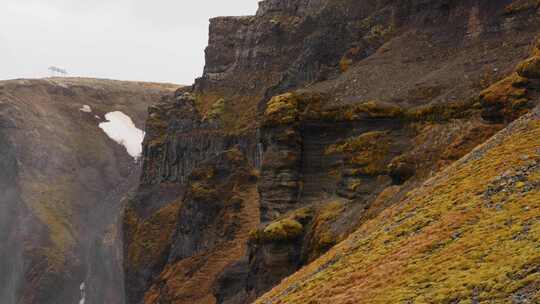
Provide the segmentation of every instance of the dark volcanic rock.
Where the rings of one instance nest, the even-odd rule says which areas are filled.
[[[217,154],[199,163],[185,179],[184,184],[178,183],[173,185],[181,191],[176,198],[168,202],[161,202],[156,199],[136,198],[129,203],[124,220],[126,261],[127,300],[131,303],[143,303],[147,298],[168,303],[172,301],[200,301],[210,295],[213,281],[227,264],[241,258],[245,250],[246,240],[249,232],[259,221],[258,200],[255,196],[255,186],[256,178],[251,174],[249,164],[241,151],[235,148]],[[146,204],[163,205],[158,210],[147,216],[137,210],[137,206],[142,203]]]
[[[214,286],[213,291],[217,303],[236,304],[244,304],[247,297],[247,292],[246,287],[248,283],[249,264],[247,256],[225,268],[222,273],[217,279]]]
[[[221,243],[232,240],[240,227],[239,223],[229,220],[235,217],[243,207],[244,202],[239,196],[235,196],[234,189],[235,184],[248,184],[250,178],[246,166],[246,159],[239,150],[229,150],[214,157],[202,164],[189,175],[190,184],[184,196],[182,205],[179,212],[178,224],[169,256],[169,261],[172,262],[190,257],[204,251],[210,251]]]
[[[283,279],[327,251],[363,223],[399,201],[423,182],[466,154],[513,120],[531,109],[536,103],[537,49],[530,56],[530,44],[540,29],[536,5],[530,1],[454,1],[444,0],[386,1],[262,0],[255,16],[213,18],[210,23],[210,34],[204,73],[191,88],[183,89],[151,109],[145,146],[143,178],[138,194],[145,200],[132,203],[127,211],[136,213],[134,224],[152,232],[134,237],[136,229],[126,229],[126,257],[143,261],[136,265],[126,264],[127,288],[133,303],[249,303]],[[215,259],[218,250],[231,240],[220,217],[232,214],[214,194],[219,187],[204,186],[200,189],[203,196],[193,201],[193,184],[187,177],[194,173],[195,180],[200,169],[207,167],[211,159],[234,147],[243,154],[257,181],[259,225],[250,236],[232,238],[245,251],[229,259]],[[158,236],[158,219],[165,222],[163,243],[153,249],[131,250]],[[175,210],[161,218],[167,207]]]

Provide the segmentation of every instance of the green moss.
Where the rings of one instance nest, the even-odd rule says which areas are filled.
[[[232,162],[232,163],[239,164],[242,162],[246,161],[246,159],[244,155],[239,149],[235,147],[224,152],[228,160]]]
[[[191,197],[193,200],[202,202],[215,200],[218,198],[218,194],[215,188],[215,187],[205,184],[207,183],[199,182],[192,182],[190,186],[190,193]]]
[[[126,208],[124,215],[124,227],[126,227],[126,233],[129,237],[129,245],[127,259],[126,263],[135,269],[141,267],[159,259],[163,253],[167,250],[176,227],[180,204],[176,203],[171,203],[161,208],[150,217],[146,219],[139,218],[136,213],[132,208]]]
[[[381,19],[370,16],[359,21],[358,20],[358,25],[364,35],[363,39],[371,44],[379,44],[383,42],[389,38],[395,31],[395,27],[393,24],[389,24],[381,23]]]
[[[373,100],[347,105],[324,108],[324,96],[316,93],[295,92],[276,96],[269,101],[265,114],[264,125],[293,125],[306,120],[317,120],[337,122],[354,121],[365,119],[394,119],[413,122],[416,121],[445,121],[470,116],[476,109],[476,100],[459,101],[441,104],[425,105],[420,106],[409,109],[405,109],[395,104]],[[441,88],[431,87],[414,93],[416,98],[427,97],[438,94]],[[515,85],[523,84],[516,79]]]
[[[298,118],[298,99],[296,95],[292,93],[287,93],[282,95],[276,96],[271,99],[268,104],[265,114],[267,121],[272,122],[278,124],[285,124],[295,122]]]
[[[539,1],[537,0],[514,0],[514,1],[505,7],[505,12],[506,14],[511,15],[515,14],[529,10],[535,9],[539,6]]]
[[[522,289],[540,282],[540,273],[536,270],[540,262],[540,204],[540,176],[538,167],[531,166],[540,160],[537,149],[540,145],[540,121],[534,119],[509,129],[512,133],[492,141],[472,157],[459,162],[421,187],[408,194],[403,201],[363,224],[359,230],[326,255],[285,280],[255,303],[263,303],[271,298],[274,304],[309,303],[313,298],[323,303],[471,303],[474,299],[479,303],[511,303],[513,295]],[[527,185],[503,180],[504,191],[494,192],[502,182],[497,177],[504,172],[508,176],[522,176],[519,180]]]
[[[214,168],[213,167],[205,166],[201,166],[196,168],[191,172],[190,179],[193,181],[197,181],[206,180],[210,179],[215,176],[216,173]]]
[[[478,99],[474,99],[436,104],[430,104],[406,109],[392,103],[374,100],[339,106],[331,106],[326,103],[325,96],[317,93],[309,92],[292,92],[273,97],[269,102],[264,116],[263,125],[268,126],[286,125],[295,128],[305,121],[348,122],[369,119],[392,119],[407,122],[440,122],[469,117],[478,112],[479,107]],[[421,99],[427,99],[440,94],[441,87],[426,87],[413,92],[414,98]],[[523,86],[527,79],[517,78],[511,83],[515,86]],[[527,99],[511,103],[514,108],[524,107],[523,101]],[[487,90],[482,96],[486,100],[497,99],[498,97],[492,97]],[[336,145],[335,149],[341,149]]]
[[[403,114],[403,110],[398,106],[377,101],[368,101],[360,103],[326,110],[321,113],[321,118],[326,120],[341,121],[353,121],[368,118],[400,118]]]
[[[224,98],[220,98],[215,102],[212,105],[209,111],[206,116],[206,119],[217,120],[221,119],[224,114],[226,110],[226,102]]]
[[[381,140],[386,139],[388,133],[384,131],[373,131],[364,133],[356,137],[350,138],[339,144],[331,145],[326,148],[325,154],[329,155],[331,154],[342,153],[346,152],[351,153],[369,149],[371,145],[375,145]]]
[[[470,116],[475,109],[475,100],[466,100],[468,101],[449,102],[451,103],[423,105],[409,109],[404,112],[404,117],[407,121],[416,122],[439,122],[448,121],[452,119],[458,119]]]
[[[295,210],[289,213],[282,218],[268,224],[251,232],[250,237],[251,240],[259,243],[282,242],[287,242],[296,240],[304,234],[304,225],[308,223],[313,216],[313,209],[308,207]]]
[[[264,124],[269,125],[293,124],[305,119],[315,119],[320,116],[322,103],[322,96],[316,93],[298,92],[288,93],[276,96],[271,99],[268,104],[265,113],[265,117]]]
[[[303,234],[304,230],[303,225],[299,222],[293,219],[286,218],[274,222],[263,228],[257,229],[251,232],[250,239],[258,243],[283,242],[294,241]]]
[[[480,101],[484,109],[482,116],[487,119],[495,122],[512,121],[528,112],[534,106],[530,101],[529,91],[530,83],[529,79],[540,79],[540,59],[539,40],[537,40],[532,53],[532,57],[520,63],[513,74],[492,85],[480,94]],[[536,8],[540,3],[537,1],[516,1],[507,7],[519,8],[526,7],[533,4]]]
[[[374,44],[379,43],[388,39],[395,31],[394,25],[390,25],[386,26],[381,24],[377,24],[373,26],[372,26],[369,31],[367,35],[364,36],[364,39],[370,43]]]
[[[487,89],[480,93],[480,100],[481,104],[484,109],[483,116],[491,120],[505,120],[510,121],[522,115],[528,111],[525,106],[528,102],[528,92],[526,87],[528,83],[527,79],[520,76],[516,73],[513,74],[494,84]]]
[[[540,56],[534,56],[524,61],[518,65],[517,70],[518,75],[526,78],[533,79],[540,79]]]
[[[268,240],[277,241],[284,241],[293,240],[300,236],[303,232],[303,226],[298,221],[291,219],[285,219],[275,222],[269,225],[263,230],[264,238]]]
[[[313,220],[312,229],[312,235],[311,246],[308,259],[311,261],[317,258],[341,240],[341,236],[338,235],[333,231],[332,226],[335,221],[340,218],[340,215],[347,209],[344,203],[340,201],[330,201],[319,207]]]
[[[73,206],[70,200],[68,199],[71,192],[69,186],[72,182],[71,178],[66,176],[47,184],[43,183],[33,183],[28,185],[31,189],[30,193],[39,193],[39,197],[26,200],[27,206],[34,216],[38,218],[44,226],[47,232],[48,241],[41,250],[47,260],[48,271],[56,273],[61,272],[66,264],[67,257],[74,248],[76,244],[76,229],[73,223]]]
[[[331,154],[344,153],[344,163],[349,169],[348,174],[349,176],[360,175],[376,175],[384,173],[387,165],[386,160],[391,143],[391,140],[387,132],[381,131],[375,131],[362,134],[359,136],[348,139],[342,143],[329,146],[325,152],[327,155]]]

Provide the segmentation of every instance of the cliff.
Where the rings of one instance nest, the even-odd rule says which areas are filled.
[[[466,156],[438,174],[410,193],[397,204],[365,223],[347,239],[332,249],[329,253],[285,280],[277,287],[259,299],[256,303],[504,303],[537,303],[540,299],[540,253],[538,249],[540,233],[540,206],[540,106],[534,112],[518,120]]]
[[[517,280],[514,290],[493,291],[500,285],[483,289],[472,283],[464,287],[424,287],[438,280],[453,280],[450,276],[469,275],[453,263],[447,277],[413,276],[415,270],[429,272],[428,264],[418,265],[417,241],[437,252],[437,240],[443,242],[440,256],[429,261],[435,265],[456,250],[445,251],[447,235],[457,231],[438,229],[456,216],[461,207],[477,211],[469,205],[452,205],[444,199],[470,204],[467,183],[455,179],[453,171],[463,167],[461,179],[473,179],[474,169],[467,167],[465,155],[538,105],[539,49],[536,40],[540,27],[536,1],[517,0],[477,1],[352,1],[262,0],[256,16],[212,18],[204,72],[192,87],[180,89],[150,108],[143,154],[143,172],[137,192],[128,202],[124,219],[124,268],[126,272],[126,295],[129,303],[251,303],[292,274],[291,278],[262,298],[259,303],[313,303],[334,301],[368,303],[370,294],[381,303],[420,302],[439,298],[442,303],[470,299],[474,290],[480,299],[501,299],[514,296],[521,287],[537,291],[533,276]],[[521,271],[521,266],[535,262],[535,255],[509,242],[521,264],[507,264],[513,271]],[[532,159],[533,137],[529,131],[515,131],[521,148]],[[391,276],[394,261],[402,274],[389,287],[402,288],[388,294],[380,279]],[[467,248],[476,236],[483,237],[481,218],[470,226],[471,239],[464,238],[460,248]],[[457,185],[455,197],[434,193],[433,179],[449,189]],[[486,183],[505,172],[491,168],[478,177]],[[491,159],[497,152],[486,153],[475,168],[507,160]],[[403,206],[425,206],[431,196],[430,207],[408,216]],[[393,234],[383,227],[398,227],[409,219],[412,224]],[[536,184],[533,179],[527,198],[534,206]],[[486,269],[498,269],[494,259],[484,261]],[[348,276],[366,276],[365,285],[360,278],[347,285]],[[401,257],[400,248],[407,245],[415,249]],[[434,234],[432,244],[420,238],[425,227],[427,238]],[[457,289],[463,297],[452,298],[448,294]],[[508,169],[524,165],[508,161]],[[357,264],[359,269],[345,268],[348,262]],[[362,238],[361,245],[347,245]],[[500,144],[505,152],[512,145]],[[469,261],[467,270],[478,265]]]
[[[179,86],[76,78],[50,78],[39,80],[13,80],[0,82],[0,274],[0,302],[8,304],[21,303],[78,303],[85,291],[87,303],[122,303],[123,291],[114,286],[122,286],[121,247],[116,223],[121,208],[120,199],[138,180],[139,165],[123,146],[111,139],[99,126],[108,120],[107,112],[122,111],[139,129],[144,129],[147,106],[162,96],[176,90]]]

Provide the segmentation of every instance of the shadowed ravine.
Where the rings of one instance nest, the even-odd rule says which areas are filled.
[[[520,183],[507,182],[502,193],[525,197],[508,211],[503,204],[512,199],[498,193],[492,202],[501,222],[495,227],[471,226],[452,203],[432,189],[415,196],[435,175],[442,181],[436,188],[457,202],[471,201],[465,192],[482,193],[484,186],[503,173],[486,167],[481,185],[459,183],[444,171],[539,103],[540,81],[540,5],[534,0],[263,0],[254,16],[211,18],[204,74],[189,86],[151,107],[144,146],[141,188],[127,204],[124,219],[124,253],[126,300],[130,304],[264,304],[479,303],[535,303],[539,302],[538,251],[533,250],[540,226],[531,219],[538,215],[538,175],[518,173]],[[508,253],[494,243],[489,250],[472,241],[486,229],[496,228],[516,233],[506,237]],[[515,155],[501,160],[515,170],[521,165],[513,159],[536,159],[538,141],[517,146]],[[467,216],[481,216],[489,213],[479,200]],[[452,267],[441,267],[439,274],[428,271],[449,260]],[[468,176],[459,177],[474,181],[475,167],[467,167]],[[529,206],[526,212],[517,209],[529,199]],[[516,144],[527,132],[516,132]],[[426,211],[419,207],[437,200]],[[537,130],[534,116],[528,128]],[[496,273],[507,256],[506,268]],[[502,255],[487,258],[492,250]],[[407,203],[414,207],[400,213]],[[483,161],[489,165],[492,155]]]
[[[0,82],[0,231],[0,304],[63,304],[80,303],[89,304],[124,304],[121,232],[119,226],[123,200],[138,183],[141,164],[129,153],[121,139],[111,137],[122,125],[113,125],[107,134],[101,127],[107,113],[116,112],[134,128],[144,129],[148,106],[178,87],[173,85],[76,78],[54,78],[39,80],[17,80]]]
[[[0,262],[0,304],[387,304],[540,303],[540,1],[534,0],[262,0],[255,16],[211,18],[204,74],[188,87],[160,84],[72,78],[0,81],[0,188]],[[138,139],[133,147],[126,137]]]

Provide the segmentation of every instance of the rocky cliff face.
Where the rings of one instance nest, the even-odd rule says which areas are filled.
[[[540,233],[539,213],[540,187],[540,136],[540,106],[531,113],[513,123],[484,144],[410,193],[398,204],[388,209],[363,225],[345,241],[338,245],[320,259],[285,280],[277,287],[259,299],[256,303],[417,303],[425,301],[439,303],[536,303],[540,300],[539,259],[538,245]]]
[[[191,88],[184,88],[152,107],[147,125],[148,135],[144,142],[143,175],[137,195],[130,201],[124,218],[126,286],[128,303],[251,303],[286,277],[314,261],[359,228],[365,227],[386,210],[394,210],[416,189],[538,104],[538,49],[535,39],[540,28],[536,1],[447,1],[328,1],[275,0],[261,2],[256,16],[212,18],[204,73]],[[316,303],[318,293],[287,298],[287,293],[295,288],[292,281],[277,298],[266,298],[262,301]],[[238,208],[231,207],[230,199],[245,194]],[[203,174],[211,168],[223,171],[223,175]],[[231,166],[230,151],[242,162]],[[232,229],[230,218],[237,218]],[[223,186],[233,181],[235,187]]]
[[[57,79],[0,81],[0,249],[0,274],[0,297],[2,303],[79,303],[84,291],[86,303],[122,303],[123,291],[115,287],[122,284],[121,251],[116,222],[120,209],[120,199],[138,180],[139,166],[123,147],[109,138],[97,125],[104,122],[106,112],[121,111],[131,117],[139,128],[144,128],[147,106],[163,95],[174,90],[176,86],[88,79]]]

